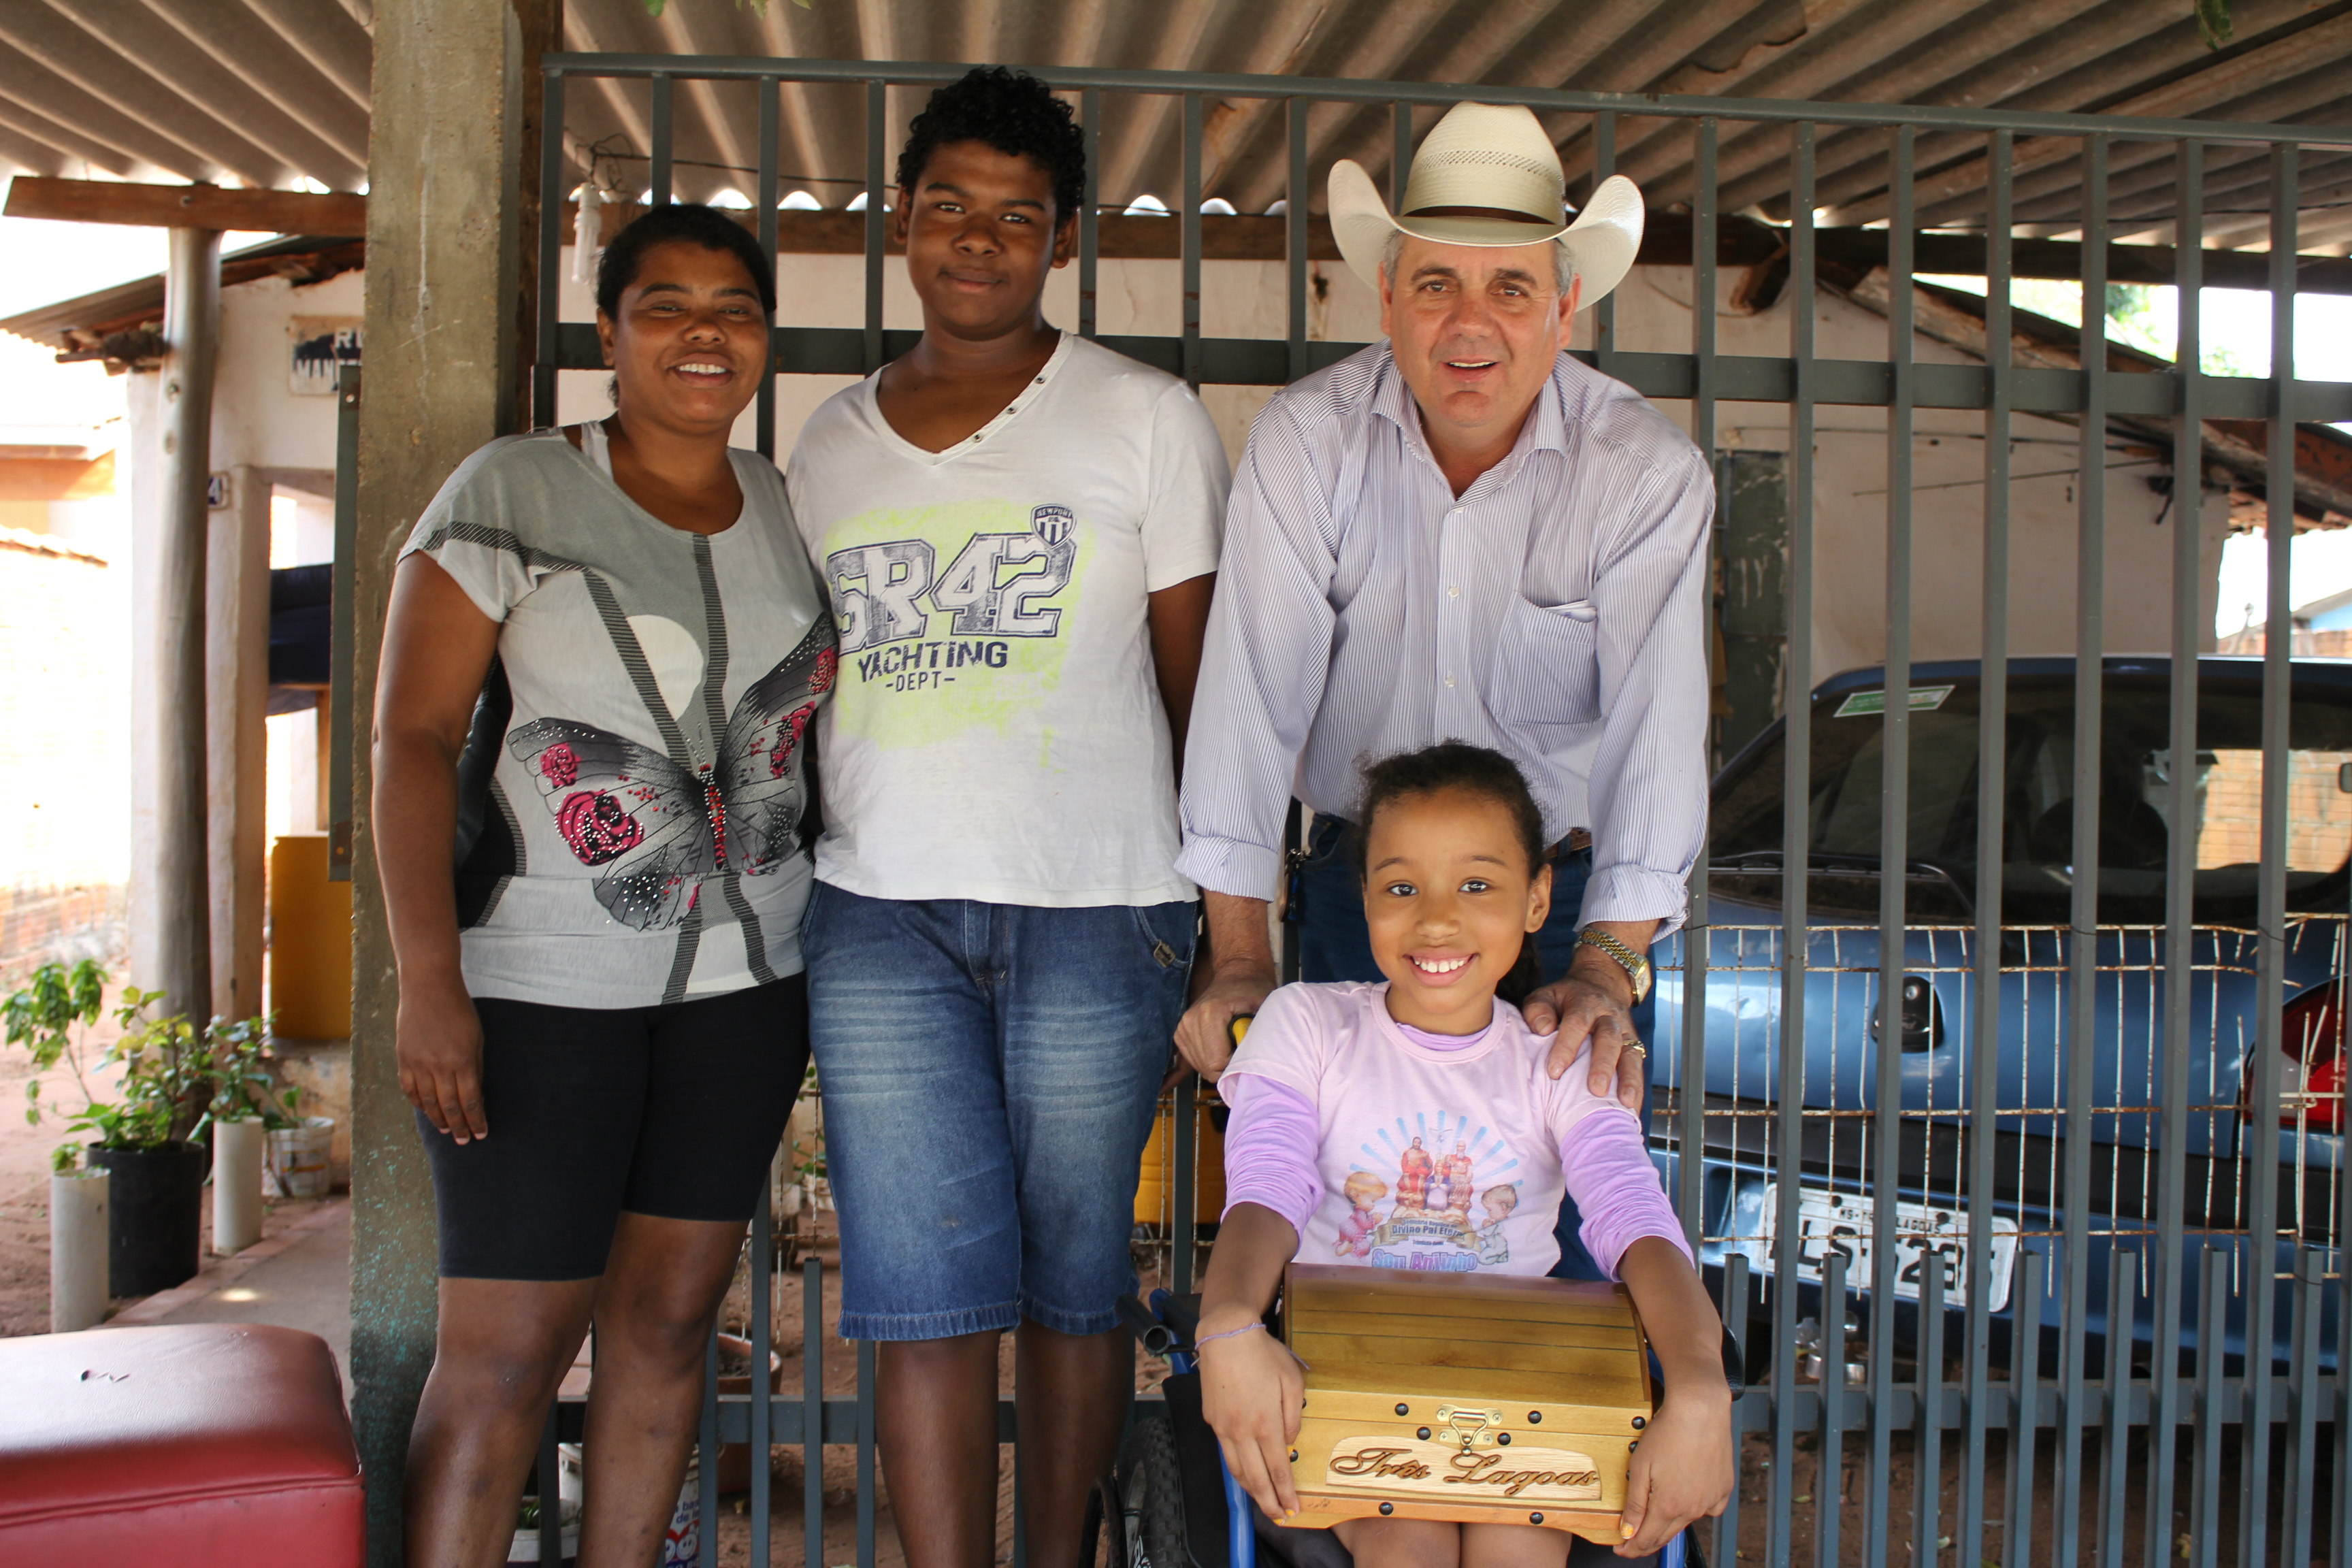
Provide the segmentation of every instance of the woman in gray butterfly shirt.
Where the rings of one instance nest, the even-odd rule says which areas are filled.
[[[501,1563],[547,1406],[593,1321],[597,1371],[589,1406],[583,1560],[644,1563],[656,1558],[695,1434],[707,1339],[807,1059],[806,994],[798,937],[812,877],[801,834],[810,723],[833,686],[836,641],[772,464],[727,442],[765,369],[774,274],[743,227],[709,207],[657,207],[618,235],[601,265],[597,323],[618,389],[611,420],[494,441],[460,466],[417,523],[396,571],[375,723],[373,830],[399,973],[397,1064],[434,1171],[441,1247],[437,1354],[413,1430],[406,1479],[410,1563]],[[455,872],[459,768],[469,733],[496,754],[479,827]]]

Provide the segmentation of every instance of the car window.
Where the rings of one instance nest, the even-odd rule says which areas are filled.
[[[2013,678],[2008,698],[2000,884],[2005,921],[2027,923],[2066,920],[2074,879],[2074,691],[2071,676]],[[2168,683],[2163,676],[2110,676],[2103,691],[2101,756],[2093,774],[2099,796],[2099,919],[2111,923],[2157,923],[2163,919],[2171,769]],[[2194,899],[2199,921],[2244,924],[2253,920],[2261,844],[2261,702],[2257,682],[2207,679],[2199,700]],[[1948,919],[1924,879],[1946,879],[1971,900],[1980,895],[1976,844],[1980,688],[1963,679],[1936,706],[1913,711],[1906,855],[1914,889],[1930,895],[1913,920]],[[2291,910],[2336,910],[2345,907],[2347,858],[2352,858],[2352,795],[2342,788],[2352,756],[2352,694],[2300,683],[2290,704],[2287,899]],[[1826,869],[1852,880],[1854,867],[1879,861],[1884,721],[1874,707],[1843,692],[1815,701],[1809,818],[1816,887]],[[1728,874],[1749,878],[1778,875],[1785,753],[1778,736],[1717,784],[1710,856]]]

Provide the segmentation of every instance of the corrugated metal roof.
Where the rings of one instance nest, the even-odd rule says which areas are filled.
[[[564,47],[576,50],[935,61],[982,60],[2043,110],[2064,110],[2326,125],[2352,124],[2352,0],[2233,0],[2234,39],[2214,48],[2186,0],[1190,0],[1125,5],[1108,0],[668,0],[655,17],[645,0],[566,0]],[[353,190],[365,179],[371,0],[12,0],[0,9],[0,169]],[[754,89],[746,84],[683,82],[677,95],[676,191],[685,197],[753,194]],[[784,94],[784,185],[838,207],[863,184],[863,115],[855,87],[792,87]],[[1262,211],[1284,191],[1281,114],[1276,101],[1223,100],[1209,108],[1204,189],[1246,213]],[[1111,205],[1177,186],[1179,100],[1110,94],[1101,147],[1101,196]],[[566,114],[570,144],[617,186],[643,188],[651,141],[646,83],[575,87]],[[1884,216],[1886,133],[1830,130],[1820,142],[1820,198],[1838,224]],[[2258,246],[2266,222],[2268,167],[2262,149],[2217,147],[2208,153],[2208,244]],[[1725,124],[1720,165],[1725,208],[1785,216],[1787,130]],[[1981,138],[1925,133],[1919,139],[1922,221],[1966,227],[1981,215]],[[2116,237],[2168,238],[2173,149],[2169,143],[2124,143],[2112,161]],[[1617,157],[1661,208],[1689,195],[1691,126],[1662,119],[1624,122]],[[2305,250],[2352,249],[2352,158],[2309,155],[2304,163]],[[1320,105],[1311,121],[1315,180],[1339,155],[1381,171],[1391,137],[1385,108]],[[2019,172],[2018,213],[2023,233],[2068,233],[2081,182],[2070,149]],[[1573,174],[1591,168],[1590,125],[1565,115],[1553,127]],[[894,137],[919,104],[913,89],[892,93]]]

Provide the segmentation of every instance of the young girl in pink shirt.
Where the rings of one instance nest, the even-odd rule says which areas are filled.
[[[1226,1135],[1227,1209],[1204,1280],[1198,1342],[1203,1406],[1233,1474],[1271,1519],[1286,1520],[1298,1509],[1286,1456],[1298,1430],[1305,1392],[1298,1364],[1261,1326],[1292,1258],[1369,1267],[1542,1276],[1559,1259],[1552,1227],[1564,1192],[1577,1197],[1587,1249],[1631,1291],[1664,1373],[1664,1402],[1632,1457],[1620,1556],[1649,1556],[1696,1518],[1721,1514],[1735,1478],[1728,1392],[1720,1360],[1720,1327],[1630,1110],[1590,1093],[1582,1054],[1563,1073],[1546,1070],[1552,1037],[1530,1033],[1515,1003],[1540,982],[1532,938],[1549,913],[1551,874],[1538,810],[1514,763],[1489,750],[1449,742],[1369,767],[1354,839],[1374,955],[1388,983],[1286,985],[1267,998],[1218,1085],[1234,1115]],[[1560,1568],[1570,1538],[1537,1526],[1366,1518],[1332,1526],[1360,1567]]]

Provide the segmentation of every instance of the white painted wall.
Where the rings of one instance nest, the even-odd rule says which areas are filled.
[[[1885,648],[1886,413],[1882,407],[1821,405],[1816,409],[1814,679],[1884,659]],[[1912,642],[1915,659],[1976,658],[1981,649],[1984,416],[1977,411],[1920,410],[1914,414]],[[2080,455],[2075,428],[2053,420],[2021,415],[2012,419],[2009,637],[2012,655],[2072,654],[2075,647],[2078,517],[2074,478]],[[2161,466],[2110,467],[2105,516],[2105,646],[2110,652],[2169,650],[2172,540],[2178,517],[2143,480]],[[1688,352],[1692,328],[1690,268],[1640,267],[1619,290],[1619,344],[1627,351]],[[1826,291],[1814,299],[1817,356],[1827,359],[1885,360],[1886,321]],[[1786,294],[1771,310],[1750,317],[1717,310],[1718,352],[1727,355],[1787,356],[1794,300]],[[1790,424],[1785,405],[1727,403],[1717,405],[1718,447],[1787,451]],[[2227,512],[2226,497],[2211,495],[2199,517],[2202,646],[2207,648]],[[1959,350],[1920,337],[1914,351],[1919,363],[1977,363]],[[1658,405],[1688,429],[1689,404],[1664,400]],[[1741,275],[1720,273],[1721,301],[1727,301]],[[1590,342],[1590,320],[1580,324],[1580,347]]]
[[[294,317],[361,317],[364,272],[354,269],[320,283],[296,286],[280,278],[258,280],[223,289],[221,349],[214,409],[212,467],[216,471],[237,466],[333,470],[335,455],[337,400],[332,395],[296,395],[289,385]]]

